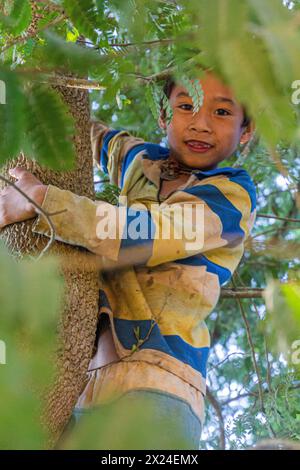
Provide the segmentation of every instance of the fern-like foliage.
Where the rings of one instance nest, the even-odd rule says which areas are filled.
[[[12,158],[16,156],[20,150],[25,119],[24,108],[24,97],[22,84],[18,76],[7,69],[1,68],[0,71],[0,87],[1,91],[0,118],[1,135],[0,144],[0,163],[2,163],[9,158]]]
[[[147,102],[152,113],[156,121],[162,112],[165,115],[168,126],[172,120],[173,112],[168,99],[163,90],[159,85],[153,82],[150,82],[146,89],[146,94],[145,92]]]
[[[119,187],[111,183],[110,184],[109,176],[101,170],[99,168],[97,171],[97,175],[100,179],[96,183],[96,192],[95,190],[96,199],[104,201],[117,206],[118,202],[121,189]]]
[[[36,85],[27,92],[26,111],[26,136],[32,152],[31,156],[41,163],[54,169],[62,169],[67,170],[73,168],[73,164],[75,160],[75,154],[72,139],[74,132],[74,123],[65,105],[59,95],[54,91],[42,85]]]
[[[198,112],[203,103],[204,94],[203,91],[202,87],[199,80],[198,79],[192,80],[190,80],[187,76],[183,75],[182,75],[180,79],[180,81],[184,87],[185,87],[192,99],[193,103],[193,111],[194,113]]]
[[[161,86],[154,82],[150,82],[146,89],[146,99],[150,109],[156,121],[162,112],[165,115],[167,124],[169,125],[173,116],[173,112],[169,100],[165,94]],[[204,95],[199,79],[191,80],[186,76],[182,75],[180,79],[181,84],[186,88],[193,101],[193,111],[194,113],[198,112],[203,103],[203,99]]]

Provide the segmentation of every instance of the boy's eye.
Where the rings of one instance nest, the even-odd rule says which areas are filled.
[[[219,108],[214,112],[221,112],[221,114],[217,113],[220,115],[224,115],[222,116],[227,115],[231,115],[231,113],[225,109],[221,108]],[[225,113],[227,114],[224,114]]]
[[[193,105],[189,104],[180,104],[182,105],[177,106],[181,109],[189,111],[193,110]]]

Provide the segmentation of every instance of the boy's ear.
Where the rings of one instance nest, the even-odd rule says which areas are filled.
[[[244,128],[240,137],[240,144],[243,145],[247,143],[251,138],[255,130],[255,126],[253,121],[251,120],[249,124]]]
[[[158,120],[159,127],[164,130],[166,130],[166,126],[167,127],[164,115],[165,114],[163,110],[161,110],[160,113]]]

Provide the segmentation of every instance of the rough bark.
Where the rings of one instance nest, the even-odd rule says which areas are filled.
[[[93,349],[98,313],[99,283],[99,273],[90,267],[85,269],[84,263],[75,263],[85,250],[67,245],[59,242],[55,242],[47,253],[61,256],[61,269],[65,282],[65,297],[58,327],[59,345],[57,355],[55,359],[57,367],[55,382],[47,394],[44,419],[50,431],[52,444],[59,435],[67,422],[78,397],[85,383],[86,373]],[[90,117],[88,91],[66,88],[56,88],[62,96],[75,120],[76,130],[74,138],[76,151],[76,166],[73,171],[65,172],[56,172],[42,167],[35,162],[21,157],[11,161],[2,170],[2,174],[9,178],[7,170],[18,165],[24,167],[30,171],[45,184],[51,184],[91,198],[94,196],[92,167],[92,156],[90,142]],[[35,234],[31,231],[33,220],[9,226],[2,230],[0,236],[6,243],[12,254],[19,259],[28,254],[35,255],[39,254],[49,240],[44,236]]]

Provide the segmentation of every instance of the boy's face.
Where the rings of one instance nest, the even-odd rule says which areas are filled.
[[[169,99],[173,112],[172,119],[168,127],[163,119],[160,119],[160,126],[167,129],[167,134],[171,156],[187,166],[207,170],[216,168],[219,163],[234,153],[239,143],[245,144],[250,138],[253,131],[252,124],[246,128],[241,127],[244,116],[242,107],[236,100],[231,89],[210,72],[206,72],[200,81],[204,94],[204,101],[198,112],[193,115],[193,102],[186,89],[181,85],[174,86]]]

